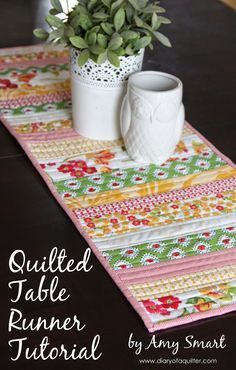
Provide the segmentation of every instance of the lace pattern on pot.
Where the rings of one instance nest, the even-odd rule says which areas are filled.
[[[78,78],[88,85],[96,86],[101,87],[117,87],[123,85],[127,81],[130,74],[141,70],[144,53],[144,49],[137,55],[126,57],[120,57],[120,67],[116,68],[107,61],[103,64],[99,65],[95,63],[90,59],[88,61],[83,67],[79,67],[77,62],[79,51],[72,48],[71,51],[71,73],[74,78]]]

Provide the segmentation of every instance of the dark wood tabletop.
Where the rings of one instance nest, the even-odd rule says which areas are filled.
[[[236,315],[232,313],[156,333],[156,339],[160,339],[180,342],[179,352],[174,356],[169,349],[149,349],[138,356],[126,345],[131,332],[135,339],[147,344],[151,337],[140,318],[93,255],[90,257],[94,268],[88,273],[81,272],[65,273],[61,278],[62,284],[72,296],[64,303],[53,303],[49,301],[33,303],[21,301],[16,306],[28,320],[39,316],[64,318],[77,314],[82,323],[86,323],[86,327],[80,334],[74,330],[68,332],[56,330],[45,334],[44,330],[13,333],[8,333],[8,321],[10,309],[13,305],[10,301],[12,294],[7,283],[15,278],[8,268],[8,261],[11,253],[16,249],[24,249],[28,259],[33,261],[49,254],[52,247],[65,248],[69,257],[79,261],[82,257],[87,245],[70,220],[50,193],[44,182],[20,147],[1,124],[0,127],[0,221],[1,267],[0,271],[1,287],[0,313],[1,321],[0,333],[1,369],[28,370],[42,370],[65,369],[69,370],[86,369],[117,370],[164,369],[169,367],[164,364],[140,364],[139,359],[177,358],[182,359],[216,359],[218,363],[203,365],[188,365],[178,364],[172,365],[174,369],[194,368],[235,369],[235,335]],[[218,0],[166,0],[162,3],[168,10],[168,15],[174,23],[165,30],[172,42],[173,48],[156,47],[155,52],[146,51],[144,69],[164,71],[179,76],[184,83],[184,100],[187,120],[214,144],[220,151],[236,161],[235,136],[236,49],[235,12]],[[42,23],[43,9],[48,0],[0,0],[0,47],[6,47],[36,43],[32,35],[33,28]],[[38,346],[43,336],[48,335],[51,346],[58,346],[62,344],[71,349],[76,342],[78,347],[90,346],[92,339],[97,333],[101,335],[100,349],[103,354],[99,361],[25,360],[11,361],[12,351],[7,342],[13,338],[28,337],[28,345],[31,349]],[[225,349],[183,349],[184,338],[188,335],[193,335],[195,339],[207,341],[217,339],[225,335]],[[28,287],[37,288],[40,276],[34,273],[25,274]]]

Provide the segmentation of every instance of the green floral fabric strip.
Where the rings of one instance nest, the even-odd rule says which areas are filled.
[[[139,168],[131,168],[112,171],[108,173],[102,173],[77,179],[76,188],[73,192],[73,197],[78,197],[87,194],[94,194],[111,190],[129,187],[136,185],[148,183],[164,179],[168,179],[203,172],[201,171],[214,169],[225,165],[225,162],[219,157],[216,154],[212,153],[211,157],[207,159],[203,158],[199,155],[194,155],[188,158],[187,163],[184,163],[180,161],[167,162],[164,166],[158,166],[153,164]],[[70,187],[68,180],[62,180],[54,183],[57,189],[60,194],[67,192]]]
[[[14,108],[7,108],[2,110],[2,113],[6,115],[6,116],[11,115],[15,116],[19,115],[32,114],[42,113],[47,112],[58,111],[70,108],[71,104],[70,100],[66,100],[61,102],[51,103],[41,104],[37,105],[21,106]]]
[[[185,257],[190,256],[223,250],[227,248],[232,248],[236,246],[236,228],[232,226],[215,230],[212,230],[173,239],[149,243],[145,243],[120,249],[116,249],[103,252],[103,256],[108,260],[111,267],[117,270],[142,266]]]
[[[0,76],[5,76],[13,73],[14,75],[12,76],[15,76],[17,74],[21,75],[23,74],[35,72],[40,73],[38,72],[45,73],[55,73],[59,71],[68,71],[69,69],[69,64],[67,63],[63,64],[51,64],[40,67],[38,66],[28,67],[23,69],[19,68],[13,68],[5,69],[2,71],[0,71]]]

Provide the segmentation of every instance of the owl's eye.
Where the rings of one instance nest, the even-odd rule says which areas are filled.
[[[146,120],[151,118],[151,106],[150,108],[148,103],[147,103],[142,99],[136,98],[132,103],[131,107],[132,111],[132,112],[136,118],[142,120]]]

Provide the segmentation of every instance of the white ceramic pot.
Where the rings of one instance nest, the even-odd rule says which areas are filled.
[[[185,115],[184,108],[182,102],[183,86],[181,81],[176,77],[165,73],[149,71],[135,73],[129,78],[127,95],[124,99],[121,110],[121,130],[127,151],[134,161],[142,163],[144,162],[160,164],[164,163],[173,153],[177,144],[180,139],[183,127]]]
[[[137,56],[123,57],[120,58],[120,67],[116,68],[107,61],[99,66],[90,59],[83,67],[79,67],[77,62],[79,51],[71,47],[71,78],[72,100],[73,126],[76,131],[83,136],[93,139],[110,140],[114,140],[121,137],[119,117],[120,113],[121,104],[127,89],[127,81],[130,74],[141,70],[143,61],[144,49]]]

